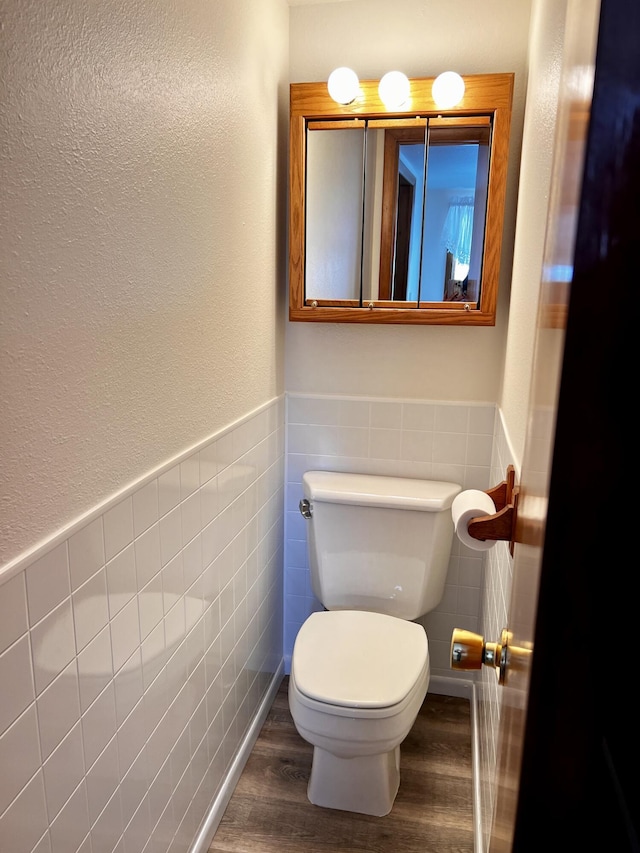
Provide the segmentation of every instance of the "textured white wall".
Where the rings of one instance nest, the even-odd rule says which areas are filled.
[[[534,345],[549,197],[561,67],[565,28],[566,0],[534,0],[529,55],[529,82],[526,101],[527,105],[523,136],[513,274],[501,404],[504,418],[516,458],[522,461],[526,436],[531,367]]]
[[[287,323],[286,385],[291,392],[352,394],[434,400],[498,401],[502,379],[515,221],[518,171],[526,85],[530,0],[487,0],[480,4],[473,0],[406,0],[353,0],[346,2],[296,6],[290,9],[290,69],[292,82],[324,80],[336,65],[352,65],[361,78],[379,78],[384,72],[398,67],[410,76],[430,76],[452,68],[462,73],[515,72],[515,92],[506,216],[497,325],[489,328],[407,327],[362,326],[342,324]]]
[[[71,0],[2,0],[0,151],[0,269],[2,309],[0,320],[0,489],[2,496],[0,566],[125,485],[283,391],[284,244],[288,105],[288,7],[285,0],[114,0],[89,4]]]
[[[534,346],[551,175],[567,5],[566,0],[533,0],[529,57],[529,78],[526,115],[524,124],[513,277],[501,409],[502,416],[494,437],[492,482],[499,482],[508,464],[516,464],[517,474],[522,466],[529,412],[530,377]],[[487,849],[493,816],[496,791],[493,783],[498,752],[499,723],[504,695],[492,671],[485,666],[478,675],[479,773],[481,783],[479,816],[485,849]],[[480,632],[484,637],[497,637],[508,623],[513,569],[513,562],[502,542],[498,547],[487,553],[487,560],[484,567],[482,613]]]

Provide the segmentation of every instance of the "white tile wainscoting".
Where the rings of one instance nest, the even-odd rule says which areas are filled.
[[[280,397],[163,466],[3,572],[0,600],[0,847],[3,853],[187,853],[219,791],[282,663],[282,619],[284,400]]]

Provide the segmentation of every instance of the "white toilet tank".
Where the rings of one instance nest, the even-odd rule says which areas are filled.
[[[387,614],[408,620],[416,619],[436,607],[442,598],[454,532],[450,505],[462,486],[449,482],[310,470],[303,475],[304,498],[309,502],[308,543],[312,589],[327,610],[366,610]]]

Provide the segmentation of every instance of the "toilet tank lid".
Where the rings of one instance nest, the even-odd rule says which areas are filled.
[[[423,511],[441,511],[450,508],[454,498],[463,489],[459,484],[442,481],[393,477],[389,476],[325,471],[308,471],[303,474],[303,486],[305,497],[314,501],[387,508],[408,509]]]

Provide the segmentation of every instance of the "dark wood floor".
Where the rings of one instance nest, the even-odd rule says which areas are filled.
[[[386,817],[373,817],[314,806],[307,799],[306,792],[312,757],[312,747],[298,735],[289,713],[287,695],[288,681],[285,677],[212,842],[209,853],[473,853],[473,826],[470,707],[467,699],[428,694],[412,730],[401,746],[401,777],[400,788],[391,812]]]

